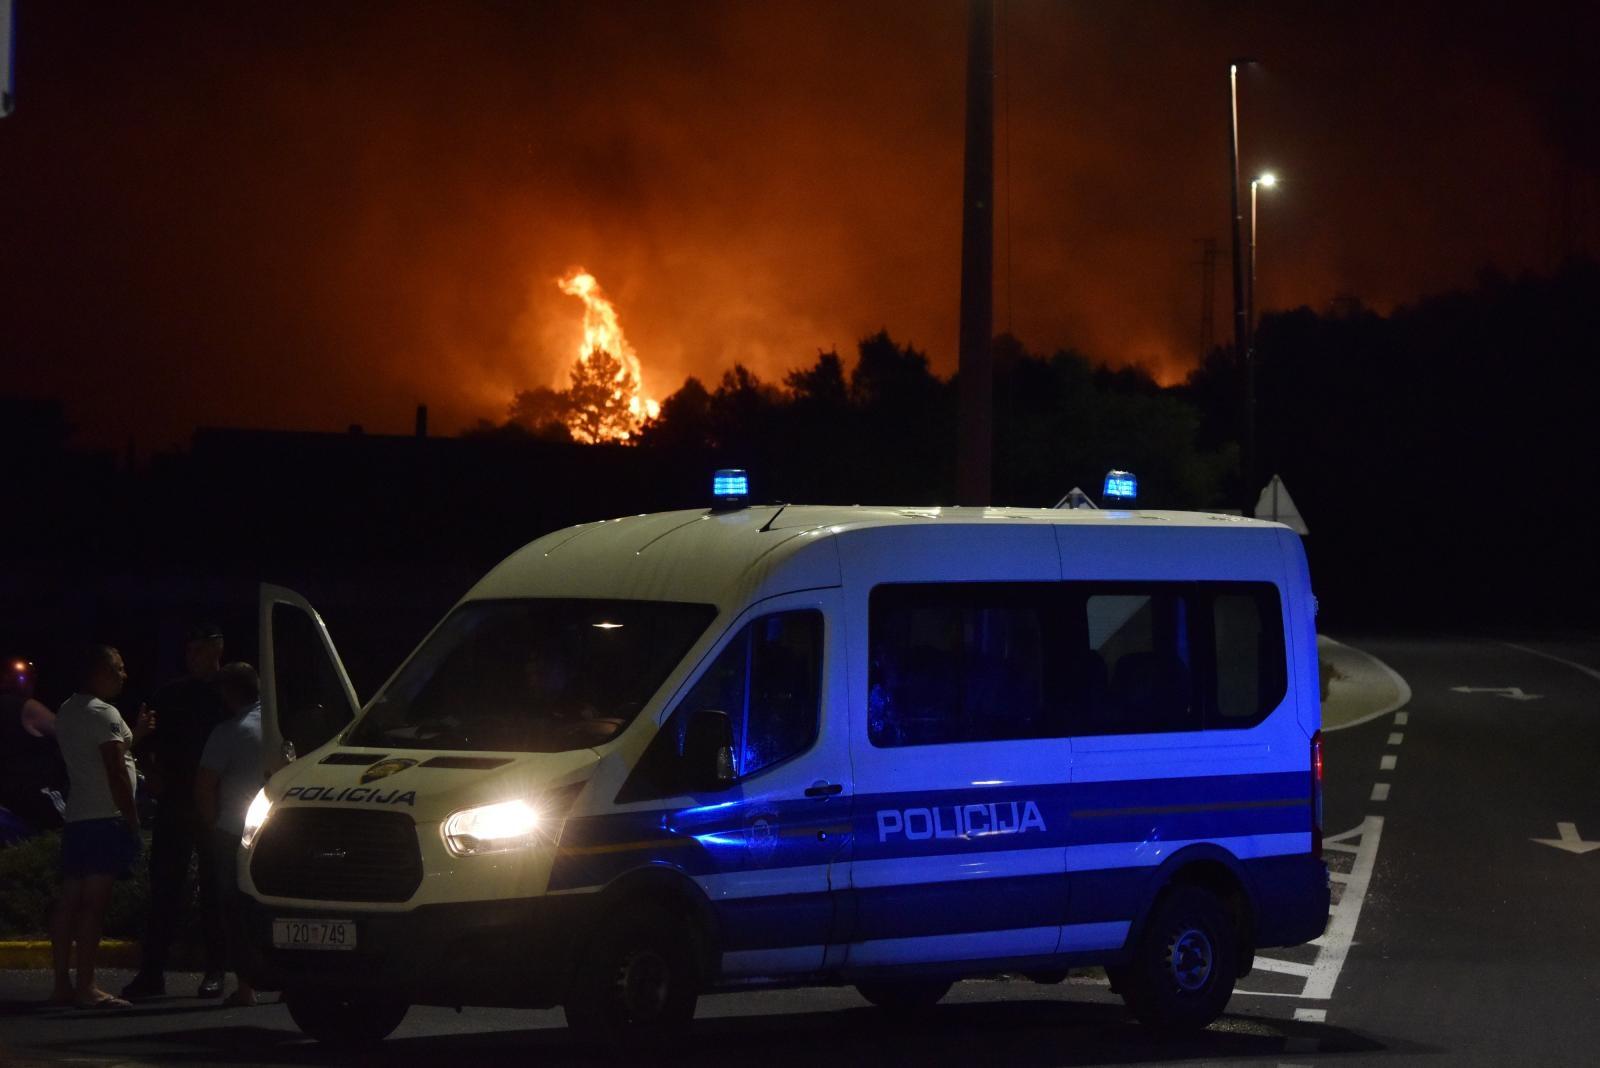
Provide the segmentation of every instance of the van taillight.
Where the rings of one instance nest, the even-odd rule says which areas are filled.
[[[1322,733],[1318,729],[1311,738],[1311,752],[1312,849],[1314,857],[1321,858],[1323,854],[1323,764]]]

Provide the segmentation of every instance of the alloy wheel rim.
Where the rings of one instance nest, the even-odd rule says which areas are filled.
[[[1179,989],[1189,993],[1203,989],[1211,976],[1214,960],[1214,951],[1210,940],[1204,931],[1190,926],[1179,932],[1170,944],[1168,959],[1168,968]]]
[[[668,1000],[671,981],[671,968],[664,956],[653,950],[645,949],[633,953],[622,962],[617,979],[618,993],[629,1020],[636,1022],[650,1022],[662,1015]]]

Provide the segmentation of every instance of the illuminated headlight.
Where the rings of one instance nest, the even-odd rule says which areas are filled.
[[[249,849],[270,814],[271,804],[264,788],[255,795],[246,813],[241,840],[241,848]]]
[[[543,821],[539,810],[523,800],[514,800],[459,811],[445,820],[442,830],[447,847],[453,855],[462,856],[501,852],[525,847],[533,843]]]

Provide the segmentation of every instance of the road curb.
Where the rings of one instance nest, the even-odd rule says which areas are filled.
[[[48,969],[53,966],[50,942],[42,940],[0,940],[0,970],[29,970]],[[97,967],[118,968],[137,968],[139,961],[139,947],[137,942],[118,940],[101,940],[96,963]]]
[[[1319,658],[1332,662],[1339,674],[1330,687],[1329,696],[1323,700],[1322,730],[1329,732],[1357,726],[1406,707],[1412,697],[1411,689],[1404,678],[1376,656],[1320,634],[1318,638]]]

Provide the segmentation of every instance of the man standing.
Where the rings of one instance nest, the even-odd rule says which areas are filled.
[[[115,880],[128,877],[140,851],[139,822],[134,800],[135,776],[132,747],[154,728],[154,718],[142,708],[133,731],[109,701],[120,693],[127,677],[122,655],[111,646],[91,646],[85,659],[80,690],[64,701],[57,717],[57,736],[68,771],[69,791],[61,849],[62,895],[49,921],[56,981],[50,1003],[90,1008],[126,1007],[129,1003],[98,988],[95,982],[95,962],[103,920]],[[69,971],[74,943],[77,948],[77,977],[73,984]]]
[[[224,1002],[231,1006],[251,1006],[257,1001],[248,977],[240,970],[244,929],[238,897],[237,861],[246,814],[263,781],[263,753],[258,673],[249,664],[238,662],[222,667],[215,680],[218,692],[233,718],[214,728],[203,750],[195,782],[195,803],[201,825],[209,831],[220,908],[223,914],[228,956],[237,975],[238,987]]]
[[[219,997],[222,992],[224,937],[215,891],[216,880],[209,845],[200,830],[194,806],[194,781],[202,749],[212,729],[227,717],[210,680],[222,663],[223,637],[220,628],[210,623],[191,628],[185,646],[185,675],[159,689],[147,702],[162,721],[162,730],[155,738],[147,788],[157,798],[150,859],[151,905],[139,972],[123,991],[124,998],[135,999],[164,995],[167,959],[189,900],[188,874],[191,857],[198,855],[198,888],[205,972],[196,997]]]

